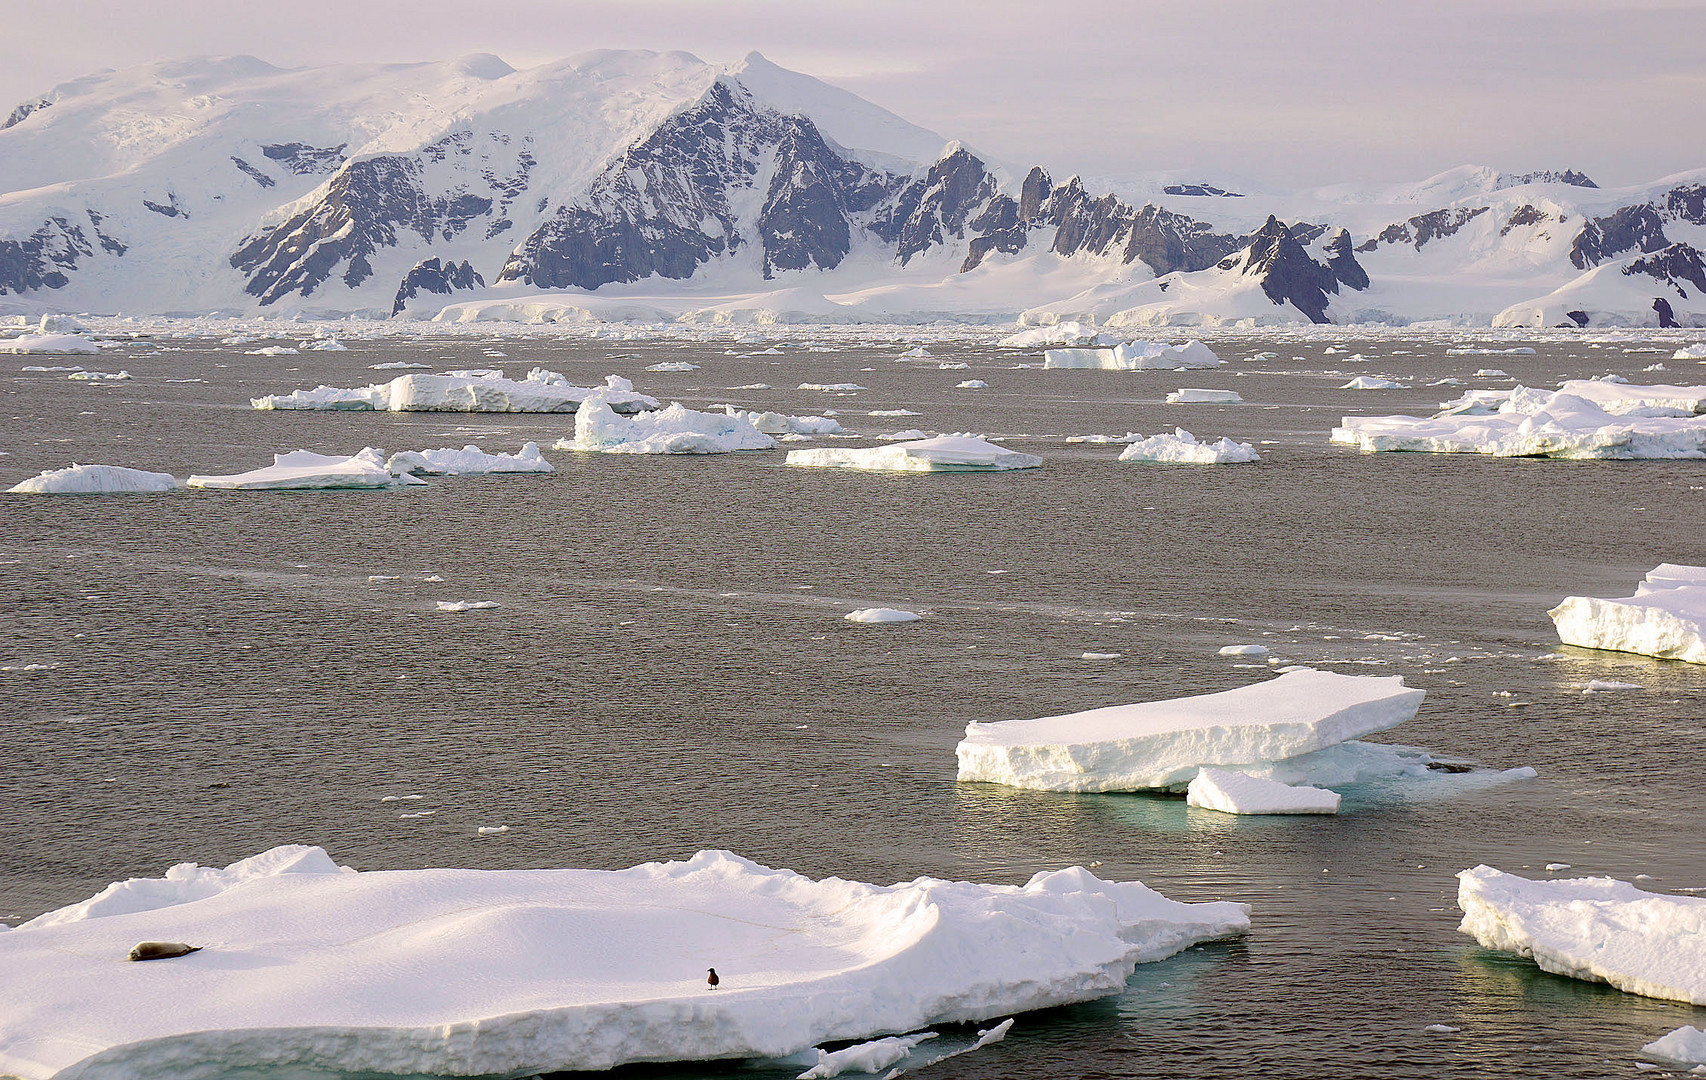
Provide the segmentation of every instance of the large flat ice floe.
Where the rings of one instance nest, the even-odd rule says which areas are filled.
[[[1465,912],[1459,929],[1487,947],[1533,958],[1543,970],[1575,978],[1608,983],[1622,990],[1644,996],[1706,1005],[1706,898],[1648,893],[1628,883],[1605,877],[1530,880],[1483,865],[1459,873],[1458,905]]]
[[[99,348],[93,341],[80,335],[57,333],[26,334],[11,338],[0,339],[0,353],[24,355],[37,354],[94,354],[99,352]]]
[[[1124,791],[1180,788],[1188,784],[1202,767],[1279,763],[1396,726],[1413,717],[1425,691],[1405,687],[1401,677],[1349,676],[1309,669],[1294,669],[1270,680],[1219,693],[1109,707],[1043,718],[968,724],[957,751],[960,781],[985,781],[1032,789],[1067,791]]]
[[[1706,665],[1706,567],[1662,564],[1649,572],[1631,597],[1605,599],[1570,595],[1549,612],[1563,644],[1633,653]]]
[[[8,493],[43,494],[108,494],[170,491],[182,485],[173,475],[110,465],[74,465],[67,468],[45,471],[8,489]]]
[[[1235,442],[1226,436],[1213,443],[1199,442],[1192,433],[1177,427],[1172,434],[1160,433],[1152,437],[1131,442],[1120,455],[1118,460],[1129,462],[1200,464],[1247,463],[1260,461],[1260,457],[1252,444]]]
[[[792,466],[835,467],[879,471],[923,472],[942,471],[1000,471],[1038,467],[1043,463],[1040,457],[1012,451],[983,439],[969,436],[942,436],[862,449],[823,448],[789,451],[785,463]]]
[[[1045,350],[1045,369],[1091,369],[1125,371],[1148,370],[1181,370],[1213,367],[1225,363],[1203,343],[1194,340],[1180,345],[1160,342],[1137,340],[1116,345],[1111,348],[1074,348]]]
[[[1573,379],[1554,392],[1518,386],[1509,391],[1476,390],[1443,405],[1443,411],[1427,419],[1408,416],[1346,417],[1331,435],[1331,441],[1371,451],[1408,451],[1592,459],[1706,458],[1706,418],[1698,415],[1706,406],[1706,387],[1647,386]]]
[[[0,962],[9,992],[0,997],[0,1072],[29,1080],[212,1076],[251,1066],[275,1072],[506,1075],[609,1068],[629,1062],[782,1057],[828,1041],[912,1031],[932,1024],[974,1021],[1119,993],[1137,963],[1159,960],[1201,941],[1241,934],[1250,925],[1246,904],[1173,902],[1137,882],[1105,882],[1080,867],[1037,875],[1021,887],[922,879],[886,887],[830,878],[819,882],[718,851],[621,871],[448,869],[356,872],[338,868],[320,848],[276,848],[221,870],[181,864],[160,878],[117,883],[96,897],[0,933]],[[127,950],[144,939],[189,942],[202,950],[176,959],[127,964]],[[721,975],[718,990],[705,986],[711,966]]]
[[[496,371],[401,375],[386,383],[354,388],[322,387],[251,399],[252,407],[259,410],[366,410],[404,412],[574,413],[584,400],[596,393],[614,412],[635,413],[659,407],[657,400],[633,391],[631,381],[610,375],[603,387],[574,386],[560,373],[535,368],[523,381],[505,379]]]
[[[248,490],[353,489],[372,489],[425,484],[424,480],[409,474],[396,475],[387,466],[383,451],[373,448],[366,448],[357,454],[345,457],[319,454],[304,449],[274,456],[274,465],[238,474],[224,475],[191,475],[185,482],[191,488]]]
[[[692,411],[677,402],[662,410],[626,417],[618,414],[601,393],[587,398],[576,415],[574,437],[556,442],[555,449],[624,454],[704,454],[775,449],[776,441],[738,414]]]

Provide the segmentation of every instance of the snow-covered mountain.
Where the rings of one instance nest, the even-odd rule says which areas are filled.
[[[850,94],[751,55],[735,65],[715,66],[683,53],[605,51],[519,71],[486,54],[442,63],[280,70],[248,56],[175,62],[91,75],[18,106],[0,128],[0,311],[370,313],[453,318],[677,318],[700,320],[890,321],[938,315],[1092,321],[1110,325],[1451,320],[1519,325],[1706,324],[1706,169],[1629,189],[1602,189],[1576,171],[1509,174],[1469,165],[1415,184],[1368,190],[1331,187],[1289,196],[1234,192],[1206,183],[1094,185],[1037,168],[1009,170]]]

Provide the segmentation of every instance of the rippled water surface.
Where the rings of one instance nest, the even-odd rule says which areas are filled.
[[[1425,385],[1496,364],[1533,386],[1615,370],[1636,380],[1700,381],[1700,371],[1641,374],[1669,352],[1545,345],[1533,356],[1451,356],[1442,341],[1313,342],[1210,341],[1227,358],[1279,354],[1210,372],[1115,373],[1018,369],[1037,354],[946,343],[931,361],[895,363],[908,341],[752,355],[753,346],[504,340],[502,361],[470,342],[353,343],[350,352],[264,358],[201,342],[142,343],[100,361],[137,377],[110,385],[0,372],[0,486],[76,460],[203,474],[255,468],[277,450],[543,445],[572,429],[572,416],[251,412],[247,396],[384,378],[366,365],[405,358],[445,367],[543,364],[587,383],[620,371],[660,398],[838,415],[863,433],[906,427],[1001,434],[1046,466],[1008,475],[888,475],[782,468],[780,453],[667,459],[549,452],[556,475],[438,479],[420,490],[3,499],[0,521],[0,828],[0,918],[13,922],[184,859],[219,865],[284,842],[316,843],[357,868],[623,866],[715,846],[806,873],[889,883],[923,874],[1005,883],[1078,862],[1186,900],[1239,899],[1255,906],[1251,935],[1141,968],[1121,997],[1022,1017],[1005,1043],[933,1067],[935,1077],[1591,1077],[1632,1074],[1641,1044],[1706,1013],[1549,975],[1456,933],[1455,872],[1482,862],[1539,877],[1548,861],[1672,890],[1706,888],[1706,668],[1558,647],[1545,611],[1566,594],[1625,595],[1656,562],[1706,563],[1706,462],[1574,462],[1359,453],[1326,445],[1326,432],[1343,413],[1427,413],[1459,389]],[[1539,780],[1492,783],[1485,772],[1348,792],[1339,817],[1238,819],[1146,795],[1058,795],[955,783],[954,746],[965,724],[1230,688],[1292,661],[1358,674],[1400,674],[1429,693],[1416,720],[1380,738],[1494,769],[1533,765]],[[1064,436],[1172,429],[1258,442],[1258,466],[1138,466]],[[1244,405],[1164,405],[1160,398],[1183,385],[1238,389]],[[865,605],[924,610],[923,622],[871,628],[840,619]],[[1355,374],[1404,375],[1416,390],[1335,390]],[[1275,666],[1215,655],[1223,644],[1269,646]],[[405,821],[381,796],[406,793],[436,815]],[[496,600],[502,607],[447,616],[435,600]],[[801,382],[858,382],[858,394],[792,390]],[[1583,694],[1594,678],[1639,683],[1641,690]],[[697,372],[644,373],[664,359],[700,363]],[[642,1075],[723,1075],[723,1065]]]

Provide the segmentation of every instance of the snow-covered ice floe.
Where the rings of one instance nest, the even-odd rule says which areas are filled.
[[[1039,467],[1043,463],[1039,457],[1009,450],[980,438],[965,436],[942,436],[862,449],[823,448],[789,451],[786,460],[787,465],[846,468],[881,471],[999,471]]]
[[[1065,791],[1118,791],[1176,789],[1186,786],[1202,767],[1283,762],[1396,726],[1413,717],[1425,691],[1407,688],[1399,676],[1350,676],[1304,668],[1287,671],[1276,678],[1223,692],[1175,699],[1107,707],[1070,714],[1032,719],[970,723],[956,750],[960,781],[987,781],[1025,788]]]
[[[1592,459],[1706,458],[1706,407],[1706,387],[1648,386],[1573,379],[1554,392],[1518,386],[1508,391],[1474,390],[1443,406],[1443,411],[1428,419],[1408,416],[1345,417],[1330,440],[1370,451],[1408,451]]]
[[[1167,403],[1240,403],[1244,400],[1237,391],[1206,388],[1182,388],[1168,394],[1165,399]]]
[[[1530,880],[1483,865],[1459,873],[1458,905],[1465,912],[1459,929],[1487,947],[1533,958],[1543,970],[1575,978],[1606,983],[1630,993],[1706,1006],[1706,898],[1648,893],[1628,883],[1605,877]]]
[[[976,1021],[1119,993],[1137,963],[1160,960],[1199,942],[1242,934],[1250,926],[1247,904],[1174,902],[1137,882],[1105,882],[1079,867],[1036,875],[1023,887],[923,879],[885,887],[832,878],[817,881],[718,851],[619,871],[442,869],[356,872],[340,868],[319,848],[280,847],[218,870],[181,863],[161,878],[119,882],[93,898],[0,933],[0,959],[9,992],[0,997],[0,1072],[26,1079],[204,1075],[254,1066],[283,1073],[506,1075],[608,1069],[629,1062],[783,1057],[831,1040],[858,1040],[940,1024]],[[179,958],[127,966],[126,952],[141,940],[182,941],[202,948]],[[722,976],[717,991],[704,985],[709,966]]]
[[[411,473],[446,475],[479,475],[495,473],[551,473],[555,468],[543,458],[536,443],[527,441],[517,454],[486,454],[477,445],[469,444],[458,450],[451,448],[402,452],[392,455],[387,462],[387,469],[394,474]]]
[[[1706,343],[1684,346],[1673,353],[1672,359],[1681,360],[1706,360]]]
[[[1364,390],[1379,389],[1408,389],[1407,385],[1394,380],[1372,376],[1358,376],[1339,388],[1341,389]]]
[[[1685,1025],[1642,1047],[1643,1054],[1668,1062],[1688,1066],[1706,1065],[1706,1030]]]
[[[1160,342],[1138,340],[1116,345],[1111,348],[1074,348],[1045,350],[1044,369],[1091,369],[1124,371],[1147,370],[1177,370],[1213,367],[1225,363],[1203,343],[1194,340],[1178,345]]]
[[[185,485],[195,488],[259,490],[325,489],[371,489],[424,484],[423,480],[408,474],[394,475],[387,466],[383,451],[373,448],[366,448],[357,454],[345,457],[323,455],[305,450],[274,455],[274,465],[239,474],[217,476],[191,475]]]
[[[1252,444],[1235,442],[1226,436],[1214,443],[1198,442],[1193,433],[1177,427],[1171,435],[1163,433],[1131,443],[1120,455],[1118,460],[1131,462],[1204,464],[1257,462],[1261,459]]]
[[[692,411],[677,402],[662,410],[625,417],[617,414],[601,393],[587,398],[576,415],[575,437],[554,443],[556,449],[629,454],[703,454],[776,449],[776,441],[737,414]]]
[[[842,617],[848,621],[865,624],[887,624],[917,621],[923,617],[917,613],[905,609],[884,608],[868,608],[853,611]]]
[[[1327,789],[1310,786],[1295,786],[1234,771],[1203,767],[1189,783],[1186,793],[1188,805],[1230,814],[1251,815],[1295,814],[1336,814],[1341,801],[1340,795]]]
[[[603,387],[590,388],[571,385],[562,374],[535,368],[524,381],[507,380],[497,371],[401,375],[386,383],[356,388],[322,387],[251,399],[252,407],[259,410],[367,410],[405,412],[573,413],[586,398],[598,393],[609,408],[620,413],[635,413],[659,407],[657,400],[633,391],[630,380],[610,375]]]
[[[73,334],[53,333],[36,333],[0,340],[0,354],[94,354],[99,352],[98,346],[88,338]]]
[[[43,494],[107,494],[169,491],[181,486],[174,475],[108,465],[74,465],[67,468],[45,471],[8,489],[8,493]]]
[[[1563,644],[1633,653],[1706,665],[1706,567],[1662,564],[1649,572],[1632,597],[1605,599],[1570,595],[1549,612]]]
[[[752,411],[740,410],[732,406],[723,406],[727,414],[751,425],[761,432],[770,435],[802,434],[806,435],[841,434],[844,430],[839,422],[832,417],[816,416],[794,416],[768,411]]]
[[[123,381],[132,379],[131,374],[126,370],[114,372],[108,372],[88,370],[78,370],[66,376],[69,381]]]

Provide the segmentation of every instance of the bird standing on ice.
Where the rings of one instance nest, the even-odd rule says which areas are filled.
[[[708,968],[707,986],[711,989],[715,990],[721,981],[714,968]]]

